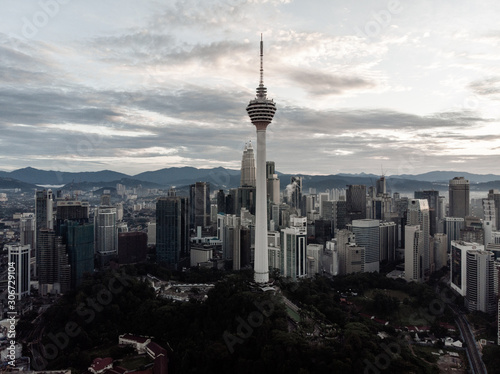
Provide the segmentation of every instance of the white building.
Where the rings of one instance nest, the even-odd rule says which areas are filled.
[[[451,241],[451,252],[450,275],[450,282],[451,288],[460,294],[460,295],[465,297],[467,292],[467,251],[475,250],[484,251],[484,246],[480,244],[460,241]]]
[[[281,258],[280,271],[282,276],[291,277],[294,281],[298,278],[305,277],[307,274],[307,265],[306,261],[307,253],[307,223],[305,217],[291,217],[292,227],[286,228],[281,230]]]
[[[379,272],[380,256],[380,220],[371,219],[352,220],[352,231],[355,235],[356,239],[356,244],[365,249],[364,257],[365,255],[364,272]]]
[[[404,259],[405,279],[408,281],[422,282],[424,273],[423,266],[424,258],[423,233],[419,225],[405,225],[405,244]]]
[[[202,246],[192,246],[190,250],[190,265],[191,267],[195,267],[202,263],[204,263],[209,262],[212,257],[213,257],[212,248],[206,248]]]
[[[308,244],[306,249],[307,261],[307,273],[309,277],[313,277],[315,274],[319,273],[321,260],[321,256],[323,249],[323,245],[317,244]]]
[[[128,334],[124,334],[119,336],[119,344],[122,345],[129,345],[134,347],[138,354],[142,354],[146,353],[146,346],[151,342],[151,338],[149,337],[140,336]]]
[[[469,312],[478,311],[491,314],[495,313],[496,305],[496,299],[494,291],[494,284],[493,280],[494,272],[493,266],[494,262],[493,252],[481,250],[468,250],[466,256],[466,267],[467,271],[466,280],[466,285],[465,305]]]
[[[30,259],[31,245],[7,245],[8,255],[8,263],[14,263],[14,267],[13,267],[15,279],[15,294],[18,301],[25,296],[29,296],[30,290]],[[8,269],[11,269],[10,265]]]
[[[100,207],[96,209],[95,216],[95,250],[98,254],[105,255],[117,254],[118,246],[117,216],[116,208],[112,207]]]
[[[424,274],[430,270],[431,259],[430,254],[430,216],[429,205],[428,200],[424,199],[410,199],[408,206],[408,212],[407,225],[413,226],[414,225],[419,225],[422,232],[422,241],[423,245],[422,252],[422,270]]]

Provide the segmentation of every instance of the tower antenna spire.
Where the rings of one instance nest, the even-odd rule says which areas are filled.
[[[259,85],[256,91],[257,91],[257,98],[264,99],[266,99],[267,94],[267,90],[265,86],[264,87],[263,76],[263,39],[262,34],[261,32],[260,51],[260,80]]]
[[[260,50],[260,86],[262,86],[264,85],[263,78],[263,39],[262,34],[261,32]]]

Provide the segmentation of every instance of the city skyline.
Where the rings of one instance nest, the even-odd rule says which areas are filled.
[[[9,171],[29,166],[46,170],[79,171],[113,170],[131,174],[171,167],[191,166],[200,168],[223,167],[238,170],[245,142],[255,142],[255,131],[244,110],[254,90],[260,60],[254,46],[264,35],[268,94],[279,103],[277,114],[267,133],[268,159],[276,162],[276,169],[285,173],[329,174],[346,173],[418,174],[434,170],[456,170],[485,174],[500,174],[498,137],[500,77],[498,65],[500,34],[495,18],[500,5],[489,1],[473,4],[463,1],[449,3],[390,1],[375,1],[368,4],[351,4],[346,1],[250,1],[228,0],[203,3],[188,1],[174,3],[121,1],[102,4],[95,1],[44,0],[0,5],[5,20],[0,27],[0,55],[5,62],[0,69],[0,123],[1,133],[0,170]]]

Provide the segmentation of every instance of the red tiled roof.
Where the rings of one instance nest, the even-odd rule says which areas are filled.
[[[98,372],[104,369],[105,368],[109,365],[113,363],[113,359],[111,357],[108,357],[104,358],[98,358],[94,359],[92,365],[91,363],[91,368],[96,372]]]

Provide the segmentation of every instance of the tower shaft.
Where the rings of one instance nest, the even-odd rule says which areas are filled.
[[[257,130],[257,147],[256,188],[256,213],[255,240],[254,279],[256,283],[267,283],[269,280],[268,259],[267,228],[267,208],[266,163],[266,132],[265,128],[262,130]]]

